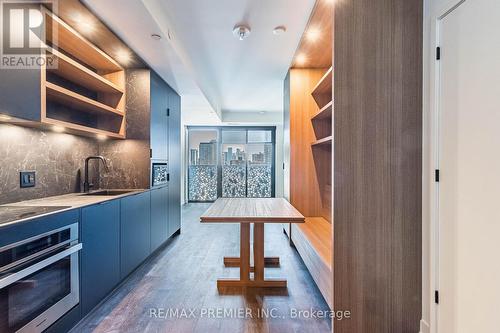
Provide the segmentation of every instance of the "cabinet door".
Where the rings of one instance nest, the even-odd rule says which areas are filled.
[[[169,122],[169,171],[170,175],[169,188],[169,237],[181,228],[181,147],[180,141],[181,137],[181,98],[174,90],[170,88],[169,99],[169,107],[170,111]]]
[[[167,240],[168,236],[168,186],[164,186],[164,187],[151,190],[151,252],[155,251],[155,250]]]
[[[120,204],[119,200],[113,200],[98,205],[82,208],[81,233],[80,237],[83,247],[80,253],[81,265],[81,301],[82,315],[84,316],[98,304],[120,281]]]
[[[168,158],[168,100],[168,87],[164,81],[159,76],[153,72],[151,72],[151,134],[150,141],[152,152],[152,158],[159,160],[167,160]]]
[[[150,192],[145,192],[140,194],[134,195],[121,199],[121,253],[121,278],[125,277],[129,274],[145,260],[150,255],[150,231],[151,227],[150,214]]]

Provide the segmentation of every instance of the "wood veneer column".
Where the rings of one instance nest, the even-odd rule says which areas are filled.
[[[352,311],[352,319],[333,322],[335,333],[384,333],[419,332],[419,322],[421,318],[421,263],[422,99],[422,0],[338,0],[335,5],[334,34],[334,252],[334,309]]]

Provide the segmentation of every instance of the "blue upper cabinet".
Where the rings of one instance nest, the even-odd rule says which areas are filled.
[[[155,251],[159,247],[167,240],[168,236],[168,198],[169,190],[168,186],[164,186],[164,187],[152,189],[151,192],[151,252]]]
[[[169,237],[181,228],[181,145],[180,141],[181,135],[181,98],[173,89],[169,87],[169,105],[170,113],[168,125],[169,129],[168,133],[169,137],[169,171],[170,175],[169,188]]]
[[[121,201],[121,228],[120,232],[121,240],[121,278],[126,277],[149,256],[151,248],[151,243],[150,239],[151,235],[150,196],[150,191],[122,198]]]
[[[151,157],[156,160],[168,160],[168,135],[169,97],[169,87],[157,74],[152,71],[150,79],[151,83],[151,89],[150,93],[151,103],[151,128],[150,139]]]
[[[81,230],[81,240],[83,247],[80,254],[81,262],[81,302],[82,316],[84,316],[94,308],[120,281],[120,200],[115,200],[88,207],[82,209]]]

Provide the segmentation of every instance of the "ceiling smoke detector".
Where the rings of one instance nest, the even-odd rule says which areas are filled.
[[[233,29],[233,33],[239,40],[243,40],[249,36],[251,32],[251,30],[248,26],[244,25],[236,25]]]

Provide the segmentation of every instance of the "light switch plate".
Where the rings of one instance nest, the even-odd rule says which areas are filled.
[[[36,183],[36,175],[35,171],[23,171],[21,172],[20,173],[20,187],[22,188],[26,188],[35,187]]]

